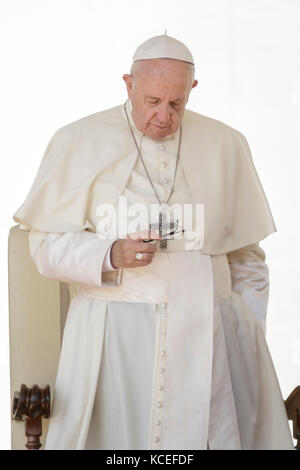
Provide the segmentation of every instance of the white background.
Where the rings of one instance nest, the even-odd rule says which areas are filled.
[[[245,134],[251,148],[255,164],[273,213],[277,231],[262,242],[270,270],[271,289],[268,313],[267,339],[284,398],[300,383],[300,317],[299,313],[300,267],[299,239],[300,169],[300,0],[130,0],[1,0],[0,4],[1,84],[0,90],[1,120],[1,221],[0,230],[1,256],[0,273],[2,282],[0,340],[1,381],[0,394],[0,445],[2,449],[10,449],[10,411],[7,262],[7,240],[9,228],[15,224],[11,217],[26,197],[49,139],[58,128],[81,117],[122,103],[127,99],[122,74],[130,70],[132,55],[139,44],[152,36],[167,33],[186,43],[195,58],[198,87],[192,91],[188,105],[190,109],[225,122]]]

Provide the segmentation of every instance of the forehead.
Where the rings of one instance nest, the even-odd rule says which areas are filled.
[[[190,71],[189,64],[185,62],[173,59],[166,59],[156,59],[142,60],[138,61],[133,64],[133,71],[134,75],[139,76],[143,75],[160,76],[164,75],[185,77],[189,75]]]
[[[188,64],[181,61],[170,59],[153,59],[149,60],[143,60],[136,63],[133,68],[133,75],[139,90],[148,94],[156,90],[156,96],[161,93],[170,92],[177,93],[186,91],[190,82],[190,69]]]

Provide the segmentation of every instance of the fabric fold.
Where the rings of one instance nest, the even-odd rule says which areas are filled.
[[[98,377],[102,356],[106,317],[107,301],[97,302],[97,309],[91,300],[89,304],[89,309],[82,314],[81,305],[83,298],[79,296],[72,299],[65,327],[52,405],[45,450],[84,450],[92,413],[97,386]]]

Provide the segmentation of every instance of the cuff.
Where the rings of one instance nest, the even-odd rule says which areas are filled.
[[[114,268],[111,263],[111,251],[114,240],[109,247],[106,253],[102,266],[102,272],[117,271],[118,269],[119,268]]]

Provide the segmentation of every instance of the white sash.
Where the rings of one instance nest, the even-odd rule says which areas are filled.
[[[160,442],[159,449],[207,449],[211,388],[213,345],[213,277],[210,255],[201,255],[199,251],[170,253],[171,269],[168,278],[167,324],[165,373]]]

